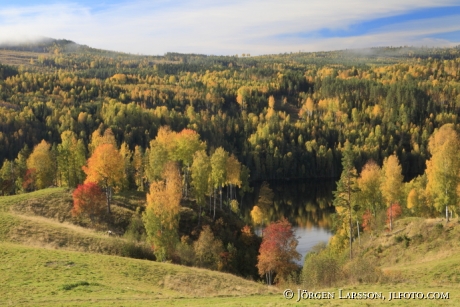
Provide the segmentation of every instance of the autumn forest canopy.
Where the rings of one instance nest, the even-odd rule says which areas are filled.
[[[137,145],[146,150],[161,126],[168,126],[173,130],[194,129],[208,145],[210,151],[223,147],[251,170],[251,180],[338,177],[341,171],[340,158],[343,144],[347,138],[359,153],[355,161],[359,170],[369,158],[381,164],[384,158],[396,152],[401,161],[405,180],[423,173],[425,161],[428,157],[427,146],[428,138],[436,128],[445,123],[455,123],[459,105],[458,78],[458,49],[376,48],[367,57],[351,51],[287,54],[256,57],[225,57],[169,53],[161,57],[136,56],[107,52],[73,44],[63,40],[39,46],[17,46],[23,64],[19,66],[1,65],[0,104],[1,108],[0,161],[14,160],[26,144],[30,150],[43,139],[53,146],[62,143],[62,132],[71,131],[87,147],[95,130],[112,129],[118,146],[125,142],[131,151]],[[5,56],[0,60],[7,63],[12,57]]]
[[[139,219],[145,226],[145,235],[153,247],[158,260],[182,259],[185,263],[247,275],[257,275],[255,267],[257,250],[248,248],[255,242],[261,243],[248,228],[238,227],[238,243],[214,235],[205,218],[215,222],[225,210],[236,216],[240,213],[242,196],[251,190],[251,182],[317,179],[338,180],[334,203],[337,209],[336,235],[331,243],[344,250],[358,230],[353,226],[357,222],[371,232],[379,227],[379,214],[388,215],[389,226],[399,214],[436,216],[444,212],[459,212],[458,201],[460,161],[457,157],[460,107],[460,48],[425,48],[395,47],[308,53],[290,53],[252,57],[248,54],[229,56],[169,53],[162,56],[142,56],[101,50],[79,45],[67,40],[49,40],[38,43],[0,46],[0,191],[2,195],[11,195],[54,186],[74,188],[74,215],[84,215],[93,223],[99,223],[103,214],[111,214],[112,195],[121,191],[146,191],[146,207]],[[275,241],[276,233],[290,237],[293,232],[285,219],[270,226],[267,217],[273,198],[267,183],[260,189],[257,208],[251,213],[254,225],[267,226],[267,238],[274,237],[274,242],[262,242],[258,270],[271,284],[273,271],[281,277],[296,269],[291,260],[298,259],[293,242],[282,251]],[[181,209],[185,199],[194,202],[201,233],[178,238]],[[279,252],[289,259],[283,264],[277,264],[268,256]],[[246,261],[252,268],[236,268]],[[237,254],[238,250],[247,249],[247,254]]]

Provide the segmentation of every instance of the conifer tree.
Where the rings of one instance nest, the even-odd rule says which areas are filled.
[[[352,206],[353,194],[359,190],[357,186],[357,172],[354,166],[354,155],[351,144],[348,140],[344,143],[344,148],[342,152],[342,164],[343,170],[340,179],[337,183],[337,188],[334,192],[334,205],[336,206],[338,213],[344,215],[348,215],[349,238],[350,252],[350,259],[352,259],[353,224],[352,223]]]

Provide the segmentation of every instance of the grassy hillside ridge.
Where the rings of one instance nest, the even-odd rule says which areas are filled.
[[[138,242],[129,236],[124,237],[133,216],[144,210],[145,206],[145,192],[129,191],[119,193],[112,198],[112,215],[102,217],[101,222],[93,224],[88,218],[72,216],[71,211],[73,204],[71,190],[63,188],[49,188],[29,193],[0,197],[0,229],[0,240],[25,244],[39,247],[39,246],[77,251],[102,253],[112,255],[118,255],[144,259],[154,259],[153,253],[149,245],[143,242]],[[202,217],[200,227],[198,223],[198,208],[194,202],[184,201],[180,213],[180,223],[179,236],[187,235],[196,240],[200,234],[202,225],[211,225],[216,234],[226,243],[236,239],[235,232],[242,228],[245,224],[233,214],[220,209],[216,210],[216,224],[207,216]],[[111,230],[116,236],[107,236],[107,230]]]
[[[353,247],[353,261],[347,259],[342,263],[345,276],[338,278],[331,284],[335,285],[342,283],[360,284],[365,280],[375,280],[379,283],[390,284],[406,283],[415,285],[420,284],[426,284],[432,286],[448,285],[457,286],[460,281],[460,243],[458,239],[460,235],[460,224],[459,219],[452,219],[447,223],[442,219],[427,219],[415,217],[409,217],[395,221],[393,232],[386,232],[362,235],[360,240],[355,241]],[[348,252],[344,252],[342,256],[347,258]]]
[[[129,223],[129,219],[133,214],[131,210],[118,206],[114,206],[114,212],[108,226],[103,224],[99,225],[97,230],[82,226],[89,226],[88,221],[78,219],[71,216],[72,200],[70,192],[66,189],[60,188],[50,188],[30,193],[0,197],[0,241],[13,242],[31,246],[99,253],[113,255],[129,256],[139,258],[154,259],[150,247],[144,244],[129,241],[121,237],[109,237],[105,231],[109,228],[114,230],[118,230]]]
[[[283,288],[270,288],[227,274],[163,263],[95,254],[27,247],[9,243],[0,242],[0,271],[3,282],[0,288],[0,305],[43,306],[163,306],[167,305],[182,306],[290,306],[308,303],[304,301],[297,303],[293,300],[287,300],[282,297]],[[376,301],[341,300],[337,298],[329,300],[308,300],[310,306],[455,306],[460,298],[460,291],[458,283],[434,284],[428,279],[438,272],[453,264],[460,264],[456,256],[439,261],[391,269],[399,271],[403,277],[412,274],[422,275],[428,272],[425,277],[410,281],[403,281],[385,284],[365,284],[347,285],[326,289],[314,289],[337,293],[341,289],[345,292],[381,292],[388,297],[388,292],[409,291],[425,292],[434,291],[450,292],[450,300],[436,301],[422,300]],[[295,291],[302,286],[290,286]]]
[[[368,235],[362,239],[362,244],[354,244],[358,248],[357,252],[360,256],[372,259],[382,266],[395,265],[403,265],[407,263],[423,263],[441,259],[457,254],[460,250],[460,243],[458,239],[460,235],[460,222],[458,218],[453,219],[446,223],[444,219],[429,219],[410,217],[396,221],[394,231],[377,235]]]
[[[101,301],[129,301],[133,302],[156,299],[206,297],[263,294],[267,294],[273,291],[265,286],[228,274],[164,263],[95,254],[27,247],[9,243],[0,242],[0,269],[3,281],[0,290],[0,305],[46,305],[74,303],[80,302],[89,304]]]

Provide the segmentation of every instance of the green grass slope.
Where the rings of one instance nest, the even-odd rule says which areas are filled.
[[[114,305],[131,306],[148,305],[165,306],[165,300],[186,298],[193,301],[202,298],[244,297],[256,294],[268,294],[274,291],[263,285],[228,274],[164,263],[120,257],[129,243],[122,237],[110,237],[102,230],[98,231],[76,225],[69,212],[72,204],[70,192],[60,188],[51,188],[30,193],[4,197],[0,197],[0,275],[2,280],[0,290],[0,306],[17,305],[43,306],[56,305]],[[126,220],[128,214],[140,204],[140,197],[130,197],[133,201],[126,201],[126,196],[118,196],[114,208],[116,219]],[[196,302],[197,307],[205,302]]]
[[[165,300],[173,298],[185,298],[190,299],[212,297],[243,296],[269,293],[269,289],[265,286],[227,274],[200,269],[150,261],[125,258],[115,256],[28,247],[2,242],[0,246],[0,274],[2,278],[2,285],[0,289],[0,306],[14,305],[29,306],[67,305],[121,305],[125,306],[152,305],[166,305]]]
[[[228,274],[158,262],[121,257],[126,241],[123,237],[110,237],[102,230],[98,231],[76,225],[69,214],[71,204],[70,191],[58,188],[51,188],[30,193],[0,198],[0,306],[256,306],[292,306],[296,305],[329,306],[460,306],[460,224],[457,219],[447,223],[439,219],[408,218],[397,221],[393,232],[361,237],[361,244],[355,244],[355,253],[378,265],[385,274],[379,284],[354,283],[341,285],[328,289],[303,289],[310,291],[327,291],[335,294],[335,298],[318,300],[304,299],[298,302],[297,291],[304,288],[300,285],[269,287]],[[449,292],[449,300],[389,300],[389,292]],[[115,211],[121,220],[141,204],[142,196],[119,196]],[[338,298],[340,288],[342,293],[355,292],[381,292],[387,300],[364,300],[342,299]],[[286,287],[294,291],[295,297],[290,300],[283,298],[283,292]]]

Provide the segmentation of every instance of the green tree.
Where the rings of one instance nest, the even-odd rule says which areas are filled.
[[[81,140],[77,140],[75,133],[67,130],[61,134],[61,143],[57,147],[58,154],[57,156],[59,179],[61,185],[69,187],[76,187],[78,184],[83,182],[85,176],[82,167],[86,161],[86,156],[84,144]]]
[[[193,194],[200,209],[199,220],[199,224],[201,220],[201,215],[202,209],[206,204],[206,198],[205,194],[209,191],[209,178],[211,173],[211,169],[210,160],[208,156],[204,150],[199,151],[195,152],[192,165],[191,166],[191,175],[192,179],[191,183],[193,188]]]
[[[16,178],[15,184],[16,188],[16,192],[22,190],[23,188],[23,180],[27,170],[27,159],[30,154],[30,150],[26,144],[19,152],[17,157],[14,161],[16,168],[18,176]]]
[[[134,169],[132,163],[133,152],[130,150],[126,142],[123,142],[120,148],[119,152],[123,159],[123,165],[125,177],[123,180],[123,190],[128,190],[132,185],[134,181]]]
[[[222,147],[218,147],[212,155],[210,160],[211,164],[211,171],[212,183],[214,190],[219,189],[220,197],[220,207],[222,210],[222,189],[226,181],[227,173],[227,165],[228,153]],[[215,218],[216,199],[214,197],[214,214],[213,218]]]
[[[202,230],[198,239],[194,244],[194,249],[196,257],[196,261],[199,266],[211,269],[216,269],[219,267],[220,255],[223,250],[223,245],[221,241],[215,237],[210,228],[209,225],[205,225]]]
[[[134,180],[138,191],[144,191],[145,168],[145,155],[141,146],[136,145],[135,148],[133,158]]]
[[[336,208],[339,215],[343,217],[348,216],[349,237],[350,259],[352,259],[353,226],[352,217],[353,204],[352,201],[355,193],[359,190],[357,182],[357,172],[354,166],[354,155],[351,144],[348,140],[344,143],[344,148],[342,152],[342,164],[343,170],[340,179],[337,183],[336,191],[334,191],[334,205]]]
[[[185,196],[187,196],[189,179],[190,167],[193,161],[194,154],[198,151],[206,149],[206,144],[200,141],[200,137],[198,133],[193,130],[189,129],[185,129],[176,135],[175,142],[174,151],[172,155],[173,160],[182,162],[184,166],[184,186]]]
[[[252,192],[253,190],[254,189],[249,186],[250,171],[248,167],[242,164],[240,174],[241,187],[239,191],[240,199],[241,197],[241,203],[240,205],[242,208],[243,204],[243,197],[246,192]]]
[[[0,170],[0,191],[2,195],[12,195],[16,193],[16,185],[15,183],[19,175],[19,169],[15,163],[14,161],[10,161],[6,159],[3,163],[2,167]]]

